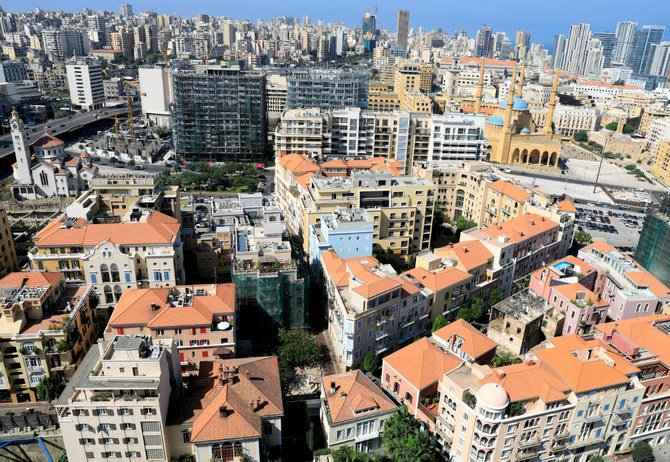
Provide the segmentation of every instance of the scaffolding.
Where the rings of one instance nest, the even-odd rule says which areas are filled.
[[[233,270],[232,281],[236,286],[236,297],[241,310],[253,305],[263,311],[275,326],[286,328],[307,328],[306,306],[308,301],[309,277],[298,274],[307,274],[303,271],[299,271],[297,267],[293,267],[269,272],[264,272],[260,270],[245,270],[239,271]]]

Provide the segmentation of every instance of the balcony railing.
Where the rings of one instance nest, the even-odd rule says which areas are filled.
[[[542,439],[538,438],[532,438],[527,440],[523,440],[518,443],[518,447],[521,448],[527,448],[536,446],[540,444]]]

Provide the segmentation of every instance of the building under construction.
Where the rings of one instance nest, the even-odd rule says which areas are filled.
[[[198,65],[194,71],[175,70],[172,74],[173,102],[171,110],[174,144],[176,153],[183,158],[194,160],[254,162],[263,160],[266,156],[266,115],[265,76],[259,73],[241,70],[239,66],[215,65]]]

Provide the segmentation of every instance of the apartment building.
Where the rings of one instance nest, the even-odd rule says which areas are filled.
[[[180,286],[163,288],[125,290],[113,311],[104,333],[105,339],[109,341],[117,335],[147,335],[158,340],[170,338],[176,342],[182,373],[186,375],[195,372],[200,361],[215,358],[234,357],[236,350],[236,327],[235,284],[212,284],[208,285]]]
[[[583,461],[596,454],[611,454],[628,446],[630,441],[627,425],[640,406],[645,389],[636,375],[640,370],[623,356],[611,351],[599,340],[584,340],[574,335],[553,338],[545,348],[528,355],[523,363],[496,368],[466,362],[443,376],[438,386],[439,404],[435,428],[436,438],[451,455],[452,459],[457,461],[486,460],[546,460],[554,458]]]
[[[459,320],[434,332],[431,337],[424,337],[387,356],[383,360],[381,379],[381,386],[398,404],[407,406],[410,413],[426,424],[431,432],[435,429],[437,410],[439,405],[438,384],[445,374],[456,369],[464,362],[478,362],[485,363],[491,359],[497,345],[465,321]]]
[[[562,232],[559,223],[534,213],[527,213],[517,218],[483,228],[479,228],[466,231],[461,234],[460,242],[480,241],[493,256],[492,268],[487,275],[487,279],[499,279],[499,290],[507,295],[511,293],[514,282],[528,275],[533,271],[543,266],[544,262],[555,260],[564,255],[567,247],[566,242],[572,242],[572,233]]]
[[[288,75],[287,83],[286,109],[313,108],[324,110],[340,109],[352,107],[367,108],[369,76],[367,72],[326,69],[309,69],[305,70],[295,70]]]
[[[396,349],[400,345],[427,331],[430,323],[426,295],[416,286],[400,278],[390,265],[382,265],[372,256],[341,259],[336,252],[329,250],[321,255],[325,284],[329,298],[328,315],[328,330],[339,364],[349,369],[359,364],[367,353],[379,354]]]
[[[476,160],[482,157],[485,143],[483,138],[484,116],[453,113],[439,115],[418,113],[414,111],[396,110],[389,112],[377,112],[362,110],[358,108],[349,108],[325,112],[315,108],[285,111],[275,132],[275,151],[290,154],[301,154],[313,159],[325,160],[331,158],[363,159],[373,157],[379,157],[396,160],[406,166],[406,172],[416,162],[433,162],[438,163],[461,160]]]
[[[28,254],[32,270],[62,272],[68,282],[87,282],[93,286],[93,293],[98,303],[98,308],[106,308],[115,304],[125,289],[167,287],[183,283],[184,276],[183,255],[179,221],[160,212],[146,211],[138,214],[130,213],[131,221],[116,223],[92,223],[83,218],[70,217],[63,215],[49,223],[33,237],[35,245]]]
[[[670,368],[668,354],[670,350],[670,317],[663,315],[652,315],[598,325],[594,336],[604,342],[617,353],[624,356],[640,369],[639,380],[646,390],[636,413],[627,413],[630,436],[630,443],[645,440],[654,445],[667,443],[670,439],[670,416],[667,412],[669,404]],[[624,404],[624,410],[631,411]]]
[[[112,341],[99,340],[98,344],[91,348],[56,403],[56,407],[64,445],[69,459],[81,461],[97,461],[111,458],[171,461],[170,443],[166,438],[166,426],[171,390],[181,388],[181,377],[178,371],[178,360],[175,343],[170,339],[155,341],[146,336],[116,336]]]
[[[325,376],[321,378],[321,396],[320,417],[323,427],[327,447],[335,450],[346,445],[360,452],[370,452],[381,448],[381,437],[385,422],[397,409],[397,405],[387,397],[377,385],[360,370],[353,370],[347,372]]]
[[[15,270],[18,269],[18,262],[11,226],[5,210],[0,210],[0,277],[3,277]]]
[[[94,311],[91,306],[91,285],[67,284],[62,273],[52,272],[13,272],[0,279],[0,347],[2,354],[0,365],[0,396],[2,401],[21,402],[37,402],[36,387],[44,377],[51,377],[57,384],[69,381],[85,354],[98,336]]]
[[[511,182],[498,180],[488,185],[486,189],[483,207],[483,216],[480,220],[483,226],[489,226],[495,223],[499,223],[518,217],[523,214],[525,203],[531,198],[532,194],[524,189]]]
[[[614,321],[618,321],[667,311],[670,307],[670,289],[640,265],[629,255],[623,253],[605,242],[597,241],[579,250],[577,257],[595,268],[598,274],[592,290],[609,303],[608,317]]]
[[[657,153],[651,172],[662,182],[667,185],[670,185],[670,140],[660,140]]]
[[[309,258],[313,266],[319,263],[321,255],[324,251],[332,249],[342,258],[372,256],[373,234],[373,220],[364,209],[350,208],[352,209],[335,209],[330,216],[326,215],[318,222],[310,226]]]
[[[599,109],[586,107],[561,105],[560,104],[555,107],[553,115],[553,127],[557,130],[564,136],[573,136],[576,132],[581,131],[587,132],[597,130],[601,125],[601,112]],[[530,111],[533,122],[538,127],[544,126],[546,122],[547,111],[547,107],[533,107]]]
[[[94,61],[80,62],[66,65],[66,70],[69,89],[73,104],[77,105],[88,111],[102,107],[105,100],[102,71],[99,63]]]
[[[257,462],[275,459],[279,454],[282,441],[282,420],[284,411],[277,358],[273,356],[200,362],[200,375],[195,378],[193,388],[189,392],[175,398],[170,404],[170,408],[166,438],[170,445],[172,458],[190,455],[201,461],[213,460],[230,461],[242,459]]]

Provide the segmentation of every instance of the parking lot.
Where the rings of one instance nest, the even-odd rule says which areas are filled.
[[[593,240],[602,240],[614,246],[632,248],[636,247],[644,221],[644,214],[625,210],[618,210],[588,205],[588,206],[578,205],[576,221],[578,231],[583,231],[587,232],[592,236]]]

